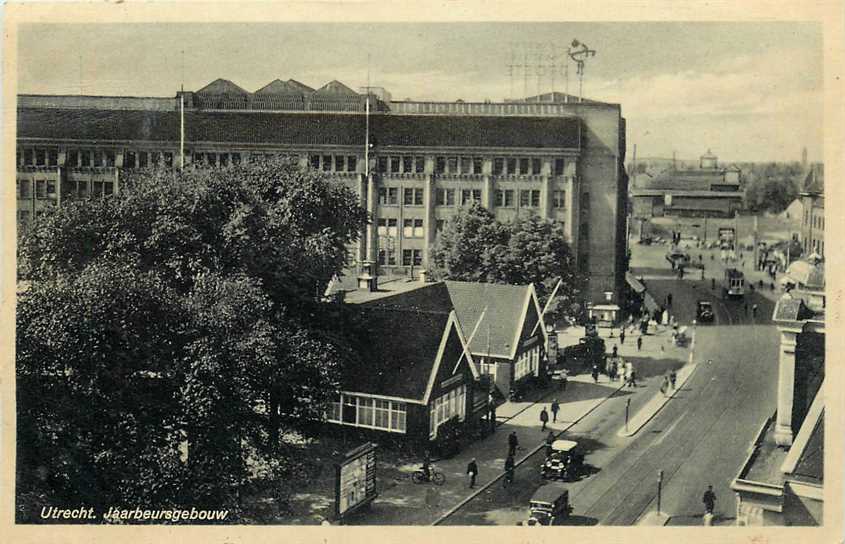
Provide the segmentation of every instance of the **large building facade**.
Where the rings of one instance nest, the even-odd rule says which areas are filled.
[[[373,87],[356,92],[336,80],[315,90],[293,80],[275,81],[251,94],[227,80],[217,80],[197,92],[180,92],[173,98],[104,97],[24,95],[18,96],[17,167],[17,206],[19,223],[23,226],[49,206],[80,198],[102,198],[119,191],[121,170],[154,167],[189,167],[198,163],[223,167],[258,157],[285,155],[326,173],[356,191],[373,218],[355,253],[356,264],[377,263],[379,274],[414,274],[429,267],[432,247],[443,224],[463,206],[477,200],[503,222],[534,215],[564,223],[580,271],[589,279],[587,302],[605,301],[607,292],[620,299],[625,274],[625,122],[619,105],[580,100],[557,93],[503,103],[393,101],[385,90]]]

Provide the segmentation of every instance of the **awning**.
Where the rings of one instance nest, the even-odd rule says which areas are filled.
[[[657,304],[652,295],[647,292],[646,291],[643,298],[644,304],[649,313],[653,314],[656,311],[660,309],[660,306]]]
[[[644,285],[630,272],[626,272],[626,280],[629,285],[634,291],[634,292],[638,294],[642,294],[646,289]]]

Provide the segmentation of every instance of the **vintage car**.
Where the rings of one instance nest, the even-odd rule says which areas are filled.
[[[545,479],[554,479],[567,481],[576,480],[582,471],[583,467],[584,456],[579,447],[577,442],[568,440],[555,440],[551,445],[546,459],[541,466],[541,476]]]
[[[569,494],[567,488],[561,484],[556,482],[551,482],[539,487],[530,500],[529,509],[529,518],[525,524],[528,526],[551,526],[570,515],[572,511],[572,507],[569,503]]]
[[[698,300],[696,306],[696,322],[713,322],[715,315],[713,309],[712,303],[708,301],[702,300]]]
[[[594,364],[603,369],[606,348],[604,340],[596,336],[585,336],[580,339],[578,344],[564,347],[559,353],[558,360],[559,366],[563,366],[573,373],[591,369]]]

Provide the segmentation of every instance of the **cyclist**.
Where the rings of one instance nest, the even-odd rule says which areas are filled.
[[[430,453],[426,450],[424,457],[423,462],[421,469],[423,473],[423,477],[425,481],[431,481],[431,469],[430,465],[431,465]]]

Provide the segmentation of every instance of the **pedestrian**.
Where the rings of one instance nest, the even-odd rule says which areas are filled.
[[[554,399],[550,407],[552,414],[553,422],[556,422],[558,413],[560,408],[560,406],[557,399]]]
[[[506,459],[504,466],[505,474],[503,485],[506,486],[513,483],[514,477],[514,471],[515,463],[513,455],[509,454]]]
[[[553,432],[551,431],[550,431],[547,437],[545,442],[546,448],[546,456],[549,457],[551,456],[553,449],[552,450],[552,445],[555,440],[555,436]]]
[[[598,383],[599,373],[599,369],[597,364],[593,364],[592,371],[592,376],[594,380],[594,383]]]
[[[712,515],[714,511],[715,504],[716,498],[715,494],[712,489],[712,485],[708,485],[708,489],[704,494],[702,500],[705,506],[705,513]]]
[[[624,344],[625,336],[625,332],[624,327],[620,333],[620,344]]]
[[[632,387],[636,387],[636,373],[634,369],[632,368],[629,379],[629,386]]]
[[[756,318],[757,312],[758,307],[757,304],[753,304],[752,307],[752,318]]]
[[[711,290],[715,290],[715,285],[716,281],[715,278],[711,278]]]
[[[549,416],[545,406],[544,406],[541,411],[539,416],[542,424],[541,428],[541,432],[545,432],[546,428],[546,426],[549,420]]]
[[[667,392],[668,386],[668,377],[664,376],[663,380],[660,387],[660,391],[665,397]]]
[[[668,293],[666,299],[667,303],[667,307],[670,308],[672,307],[672,303],[673,297],[671,293]]]
[[[519,445],[518,437],[515,431],[512,431],[508,438],[508,442],[509,450],[508,456],[512,457],[515,453]]]
[[[676,387],[677,374],[675,370],[673,369],[670,373],[669,380],[670,378],[671,386],[672,390],[674,391]]]
[[[681,279],[682,280],[684,276],[684,269],[683,267],[679,267],[678,271],[679,275],[679,279]]]
[[[568,379],[568,371],[565,369],[563,369],[561,375],[561,390],[565,392],[567,387]]]
[[[637,350],[640,351],[642,347],[643,341],[643,339],[641,335],[637,340]]]
[[[469,488],[472,489],[474,488],[476,482],[476,478],[478,474],[478,468],[476,458],[472,458],[472,459],[467,466],[467,473],[470,477]]]
[[[701,280],[704,281],[705,279],[705,270],[703,266],[702,265],[701,272]]]
[[[744,304],[744,312],[747,317],[748,314],[748,305],[746,301]]]

